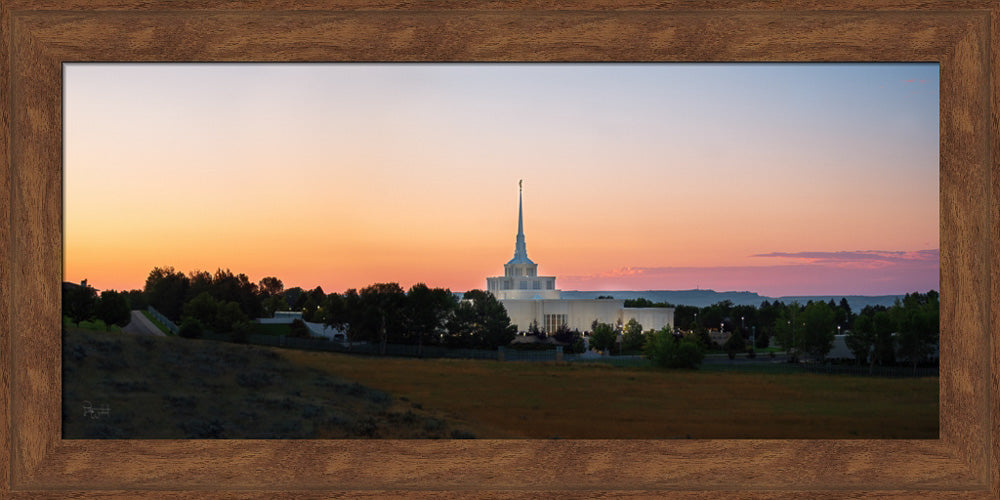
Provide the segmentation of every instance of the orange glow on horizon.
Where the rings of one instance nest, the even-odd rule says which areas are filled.
[[[228,269],[254,280],[276,275],[286,285],[340,292],[378,282],[425,283],[458,291],[486,287],[486,277],[500,275],[513,253],[517,222],[517,182],[524,178],[524,222],[528,254],[563,289],[755,287],[789,291],[845,286],[843,293],[916,286],[904,269],[935,289],[938,278],[926,261],[836,263],[767,255],[775,252],[916,251],[939,248],[937,64],[669,65],[476,65],[468,64],[163,65],[73,63],[66,68],[64,279],[106,289],[140,289],[152,268],[170,266],[180,271]],[[850,274],[855,283],[839,280],[835,271],[870,270],[881,275]],[[916,95],[908,79],[924,82]]]

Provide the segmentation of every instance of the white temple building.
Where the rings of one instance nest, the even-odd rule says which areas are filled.
[[[487,288],[505,307],[512,323],[521,331],[527,331],[532,321],[536,321],[540,329],[546,332],[552,332],[562,325],[584,332],[589,332],[594,321],[620,326],[628,323],[631,319],[635,319],[647,330],[654,330],[673,324],[674,308],[625,308],[623,299],[560,299],[560,290],[555,287],[555,276],[539,276],[537,272],[538,265],[528,258],[523,227],[523,204],[522,185],[519,181],[518,230],[513,258],[504,265],[504,276],[487,277]]]

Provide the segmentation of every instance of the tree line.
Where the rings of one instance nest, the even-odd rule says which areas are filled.
[[[237,341],[244,341],[254,318],[270,316],[281,310],[301,311],[304,319],[344,331],[350,340],[376,343],[384,353],[387,344],[487,349],[508,345],[517,333],[502,305],[493,295],[480,289],[466,292],[461,300],[448,289],[433,288],[421,283],[404,290],[398,283],[378,283],[340,293],[325,293],[321,286],[308,290],[297,287],[285,289],[282,280],[271,275],[255,283],[244,274],[221,269],[214,273],[195,271],[186,274],[169,267],[155,267],[149,274],[142,290],[122,291],[106,290],[99,294],[83,280],[80,286],[63,286],[63,311],[75,323],[98,317],[108,325],[127,325],[130,311],[151,305],[180,326],[182,336],[199,336],[205,332],[228,333]],[[846,333],[846,342],[858,364],[891,365],[905,361],[915,366],[934,352],[939,336],[939,297],[936,291],[908,294],[891,307],[869,306],[854,314],[846,299],[808,302],[804,304],[763,301],[760,306],[734,305],[728,300],[704,307],[655,303],[643,298],[626,300],[625,307],[673,307],[676,329],[688,333],[687,339],[705,350],[721,347],[732,354],[768,347],[773,342],[788,352],[792,362],[805,356],[821,363],[829,353],[836,333]],[[644,353],[652,332],[643,332],[642,326],[633,320],[624,325],[592,324],[589,340],[591,348],[612,352]],[[535,324],[527,333],[543,337],[552,337],[570,352],[582,352],[583,334],[563,327],[552,333],[541,332]],[[732,333],[723,346],[714,344],[707,332],[715,329]],[[308,330],[299,328],[300,335],[308,335]]]
[[[683,330],[693,333],[700,342],[710,347],[723,348],[731,353],[766,348],[773,342],[788,352],[791,362],[806,357],[822,363],[833,347],[835,334],[845,334],[845,342],[858,364],[894,365],[904,361],[915,367],[934,353],[939,341],[939,293],[932,290],[926,293],[912,292],[895,301],[892,306],[867,306],[857,313],[853,312],[847,300],[809,301],[804,304],[763,301],[759,307],[751,305],[735,305],[727,300],[703,308],[665,303],[655,303],[643,298],[624,301],[626,307],[675,307],[675,323]],[[706,332],[716,330],[733,332],[723,346],[712,344]]]
[[[268,276],[255,283],[245,274],[219,269],[214,273],[195,271],[186,274],[171,267],[156,267],[149,274],[142,289],[125,292],[104,291],[98,299],[95,290],[84,282],[79,286],[64,286],[63,311],[77,323],[93,317],[105,297],[118,303],[126,313],[119,323],[127,325],[129,309],[140,309],[150,305],[179,326],[181,336],[198,337],[207,332],[231,335],[233,340],[244,341],[255,318],[272,316],[275,311],[290,310],[301,311],[305,320],[345,331],[350,340],[376,343],[384,353],[387,344],[434,345],[457,348],[493,349],[510,343],[517,333],[501,303],[490,293],[480,290],[466,291],[461,300],[447,288],[431,288],[420,282],[405,290],[397,283],[378,283],[340,293],[325,293],[320,286],[308,291],[298,287],[286,289],[278,277]]]

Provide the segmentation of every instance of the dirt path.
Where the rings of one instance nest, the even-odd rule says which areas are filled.
[[[131,320],[129,324],[122,328],[122,332],[143,335],[166,336],[160,329],[147,318],[145,316],[140,310],[133,310],[131,313]]]

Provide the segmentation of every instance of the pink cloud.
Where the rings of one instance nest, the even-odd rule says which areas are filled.
[[[767,296],[833,294],[864,294],[871,295],[892,294],[939,289],[939,251],[934,249],[908,252],[886,251],[804,252],[775,252],[758,256],[789,258],[795,261],[785,264],[754,266],[681,267],[628,267],[587,275],[563,276],[559,278],[560,288],[568,290],[648,290],[708,288],[720,291],[754,291]]]

